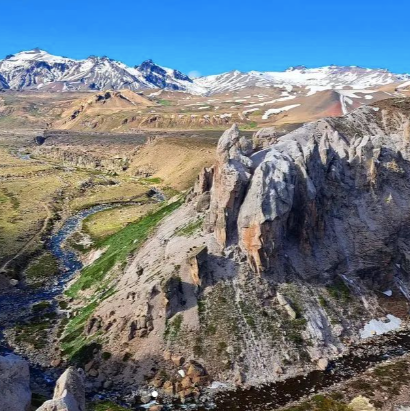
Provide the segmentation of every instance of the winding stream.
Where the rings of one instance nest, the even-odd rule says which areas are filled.
[[[38,288],[27,287],[22,284],[0,295],[0,321],[3,326],[11,326],[22,320],[26,317],[28,309],[34,304],[41,301],[51,301],[63,292],[65,286],[75,273],[82,268],[82,264],[76,254],[63,246],[65,242],[80,226],[83,220],[91,215],[114,206],[113,205],[98,205],[81,211],[67,219],[63,225],[57,233],[52,235],[46,246],[46,248],[58,259],[60,266],[60,275],[55,278],[53,285],[47,284]]]

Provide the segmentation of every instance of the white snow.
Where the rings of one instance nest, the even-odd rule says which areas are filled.
[[[309,90],[309,92],[305,95],[309,96],[313,95],[320,91],[323,91],[331,89],[331,87],[327,86],[308,86],[305,88]]]
[[[373,98],[373,96],[371,95],[365,95],[364,98],[368,100],[374,99]]]
[[[393,293],[392,294],[392,290],[388,289],[390,290],[387,290],[383,292],[382,293],[389,297],[391,297]]]
[[[364,98],[370,100],[370,94],[376,91],[367,89],[377,86],[394,83],[402,83],[399,88],[409,87],[410,83],[410,74],[395,74],[383,69],[369,69],[353,66],[328,66],[316,68],[295,67],[282,72],[274,71],[261,72],[257,71],[252,71],[244,73],[237,70],[225,73],[197,78],[191,81],[178,78],[176,71],[170,68],[160,66],[166,73],[155,75],[166,82],[171,89],[177,86],[179,90],[197,95],[208,95],[216,93],[228,93],[248,87],[276,87],[281,89],[283,98],[290,98],[289,93],[296,87],[306,88],[308,97],[319,91],[333,89],[350,98],[358,98],[356,93],[360,92],[365,94]],[[18,53],[6,59],[0,61],[0,72],[11,88],[17,89],[21,86],[22,76],[27,76],[28,84],[34,88],[41,88],[42,84],[57,82],[65,83],[60,86],[63,91],[83,89],[94,82],[99,89],[110,88],[120,88],[126,86],[134,89],[143,88],[157,88],[158,86],[148,79],[145,73],[138,67],[129,67],[123,63],[106,58],[94,57],[78,60],[52,55],[43,50],[35,49]],[[46,62],[46,65],[39,67],[33,72],[33,64],[37,62]],[[240,97],[236,102],[242,102],[252,96]],[[348,86],[353,90],[343,90]],[[261,99],[267,95],[257,95]]]
[[[387,317],[388,321],[384,322],[380,320],[373,319],[366,324],[360,332],[361,339],[369,338],[375,335],[380,335],[397,329],[401,327],[402,320],[388,313]]]
[[[408,82],[405,82],[402,84],[397,87],[399,88],[404,88],[410,86],[410,81],[406,81]]]
[[[285,111],[288,111],[297,107],[301,105],[299,104],[293,104],[295,105],[291,105],[280,108],[275,108],[267,110],[262,117],[264,120],[268,119],[271,114],[278,114]]]
[[[407,80],[409,85],[410,75],[405,75],[395,74],[383,69],[368,69],[355,66],[344,67],[342,66],[327,66],[316,68],[300,68],[290,69],[283,72],[265,72],[251,71],[247,73],[233,72],[229,72],[218,75],[204,77],[193,80],[199,85],[206,88],[211,93],[222,92],[238,90],[247,87],[258,86],[286,88],[289,93],[295,85],[309,89],[308,95],[312,95],[319,91],[331,89],[342,89],[347,86],[351,87],[358,90]],[[402,87],[407,87],[403,83]]]
[[[348,114],[349,111],[346,105],[346,99],[347,97],[343,96],[345,95],[340,94],[340,102],[343,115],[344,114]]]
[[[163,91],[164,90],[160,90],[156,92],[154,92],[149,94],[148,97],[152,97],[159,96]]]

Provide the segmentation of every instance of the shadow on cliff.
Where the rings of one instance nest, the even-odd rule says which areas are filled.
[[[165,285],[165,292],[168,303],[166,309],[166,317],[170,318],[179,313],[190,309],[198,305],[198,299],[200,299],[207,287],[211,287],[221,281],[226,281],[236,276],[238,271],[238,264],[225,257],[212,254],[207,254],[205,260],[200,264],[199,271],[199,275],[197,280],[197,284],[190,283],[182,281],[180,277],[171,277]]]
[[[386,283],[392,283],[395,275],[403,276],[408,279],[410,248],[410,161],[403,158],[402,153],[383,146],[376,158],[355,158],[350,162],[347,157],[342,157],[331,147],[327,148],[326,163],[322,162],[318,144],[316,144],[303,170],[298,166],[294,166],[294,181],[295,188],[292,207],[281,223],[279,241],[275,243],[276,249],[267,254],[268,268],[263,274],[267,279],[281,282],[295,279],[308,280],[312,285],[330,282],[337,276],[348,282],[348,277],[355,276],[371,289],[386,287]],[[311,181],[315,191],[313,196]]]

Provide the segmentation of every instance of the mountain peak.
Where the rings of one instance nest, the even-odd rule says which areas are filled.
[[[169,90],[189,91],[195,94],[202,94],[205,90],[198,86],[185,74],[175,70],[159,66],[150,59],[146,60],[140,65],[133,68],[106,56],[99,56],[91,55],[86,59],[78,60],[55,56],[39,48],[19,52],[14,55],[7,56],[4,60],[0,60],[0,76],[2,76],[1,89],[10,88],[14,90],[32,89],[38,89],[58,91],[121,89],[130,89],[134,91],[146,88],[161,88]]]
[[[298,65],[296,66],[292,66],[287,69],[286,68],[286,72],[298,71],[305,70],[308,68],[304,65]]]

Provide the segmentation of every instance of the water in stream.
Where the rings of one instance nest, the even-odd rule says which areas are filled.
[[[83,220],[87,217],[100,211],[113,207],[110,205],[98,205],[79,212],[68,219],[57,233],[53,235],[47,244],[47,248],[58,260],[60,265],[61,273],[54,281],[53,285],[47,285],[37,288],[26,287],[22,285],[10,290],[5,294],[0,294],[0,325],[3,327],[12,325],[24,319],[27,314],[27,310],[34,304],[41,301],[51,301],[63,292],[65,286],[75,273],[82,268],[82,264],[76,254],[63,246],[65,242],[78,228]]]

